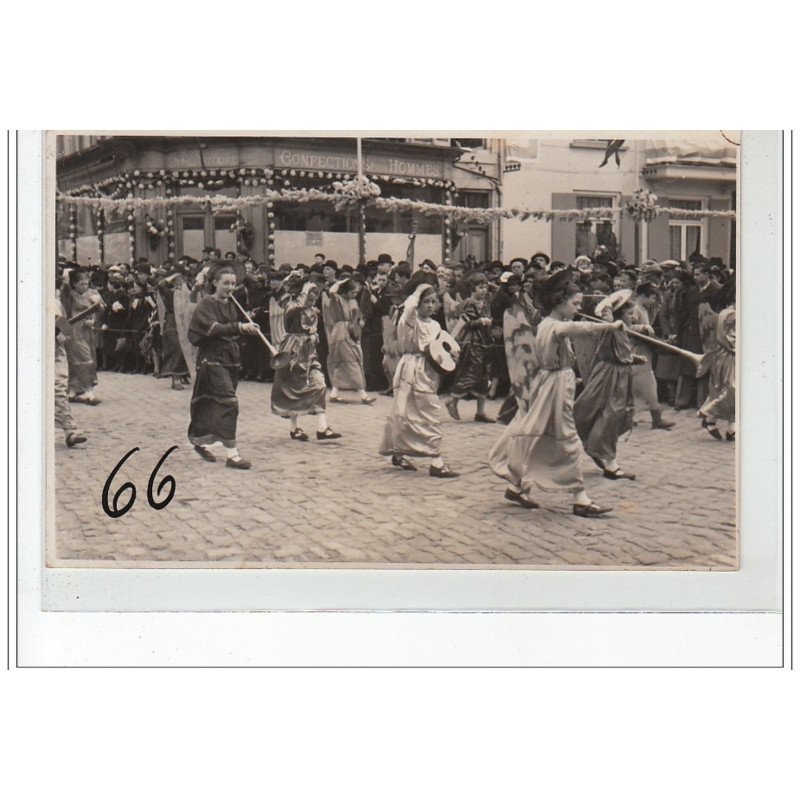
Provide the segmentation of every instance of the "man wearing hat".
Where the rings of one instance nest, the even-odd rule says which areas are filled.
[[[377,264],[380,268],[381,265],[388,265],[393,268],[395,262],[393,260],[391,256],[385,253],[381,253],[377,259]]]
[[[551,261],[550,256],[540,251],[531,256],[530,265],[537,265],[538,270],[540,270],[546,273],[550,271],[550,265]]]

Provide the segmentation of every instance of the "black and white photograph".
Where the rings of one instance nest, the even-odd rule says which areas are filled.
[[[737,479],[737,304],[740,132],[734,131],[587,134],[587,139],[559,132],[418,132],[390,137],[356,132],[296,134],[53,132],[47,135],[49,249],[44,265],[51,386],[46,559],[47,567],[569,569],[736,571],[739,567]]]

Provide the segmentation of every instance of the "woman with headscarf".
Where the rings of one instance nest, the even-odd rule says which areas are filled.
[[[330,398],[331,402],[344,402],[339,395],[340,390],[355,390],[363,404],[370,405],[375,402],[375,398],[367,395],[365,387],[364,362],[360,343],[362,324],[361,313],[356,299],[361,286],[354,280],[349,278],[335,283],[331,289],[328,311],[331,324],[329,340],[328,371],[332,387]]]
[[[573,322],[582,301],[582,296],[577,286],[572,282],[569,270],[563,270],[548,277],[539,288],[538,301],[545,316],[538,325],[530,357],[533,376],[527,396],[521,398],[518,412],[492,449],[489,458],[491,470],[510,484],[505,493],[505,498],[526,508],[538,508],[539,504],[529,496],[534,486],[544,491],[569,491],[573,498],[573,514],[584,517],[595,517],[608,513],[611,509],[598,506],[586,494],[580,463],[583,448],[575,426],[573,411],[575,389],[574,356],[570,339],[624,328],[621,321],[611,323]]]
[[[441,330],[439,323],[432,318],[438,304],[436,288],[422,279],[417,285],[409,284],[409,292],[397,325],[397,339],[404,353],[394,374],[392,406],[386,424],[379,454],[389,456],[394,467],[415,472],[417,468],[408,457],[430,457],[429,475],[439,478],[456,478],[458,474],[447,467],[442,457],[441,408],[437,393],[439,382],[439,375],[425,355],[426,348],[435,341]]]
[[[320,289],[314,282],[307,282],[303,287],[297,301],[287,309],[284,321],[286,333],[273,360],[275,374],[271,397],[272,412],[291,421],[290,436],[292,440],[304,442],[310,438],[298,425],[298,417],[302,414],[317,415],[317,440],[341,439],[341,434],[333,432],[327,424],[326,411],[326,383],[317,354],[319,315],[316,305],[320,295]]]
[[[238,417],[238,400],[236,396],[240,358],[238,339],[239,334],[257,335],[259,329],[255,324],[244,321],[231,297],[237,282],[236,272],[230,262],[216,261],[211,264],[205,282],[208,294],[200,300],[195,309],[189,327],[189,341],[197,347],[197,369],[191,405],[191,420],[187,434],[196,452],[207,461],[217,461],[212,449],[222,448],[226,457],[226,467],[249,470],[251,464],[239,455],[236,444],[236,432]]]
[[[159,377],[170,377],[172,390],[184,390],[183,379],[188,378],[189,372],[180,344],[176,322],[174,302],[175,289],[184,285],[184,275],[176,269],[158,284],[158,292],[164,308],[164,315],[162,335],[163,358]]]
[[[64,342],[69,366],[69,378],[68,389],[70,402],[82,403],[93,406],[102,402],[94,396],[94,387],[97,383],[95,316],[104,306],[98,292],[89,289],[89,274],[79,269],[74,269],[69,272],[67,285],[62,288],[61,303],[68,319],[96,305],[97,311],[71,325],[71,337]]]

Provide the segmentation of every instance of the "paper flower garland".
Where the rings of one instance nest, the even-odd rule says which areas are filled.
[[[96,218],[96,233],[98,249],[99,262],[102,264],[105,260],[104,236],[105,220],[105,214],[101,207],[95,210]]]
[[[340,182],[335,182],[332,184],[335,210],[340,211],[350,206],[356,205],[362,201],[367,201],[381,196],[381,188],[375,183],[371,182],[367,176],[363,176],[344,183]]]
[[[73,206],[70,210],[69,219],[69,236],[71,247],[72,261],[77,261],[77,241],[78,237],[77,230],[77,208]]]
[[[156,250],[161,239],[165,237],[167,232],[167,224],[162,220],[146,215],[145,222],[145,227],[148,237],[148,241],[151,249]]]

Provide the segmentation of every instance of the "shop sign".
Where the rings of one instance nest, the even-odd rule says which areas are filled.
[[[283,148],[276,151],[275,168],[287,168],[341,172],[357,172],[356,156],[331,153],[317,153]],[[441,163],[372,154],[363,158],[363,167],[365,172],[417,178],[443,178],[443,171]]]

